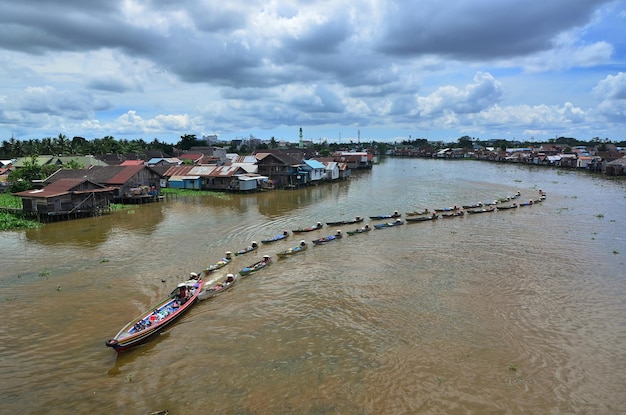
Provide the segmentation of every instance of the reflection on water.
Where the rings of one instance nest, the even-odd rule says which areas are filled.
[[[626,402],[621,394],[626,385],[623,348],[626,341],[624,262],[626,252],[625,185],[574,172],[487,163],[388,159],[367,172],[355,174],[350,181],[304,189],[218,197],[178,197],[156,204],[137,206],[134,214],[122,213],[65,223],[48,224],[42,230],[3,233],[0,312],[11,317],[1,329],[0,360],[7,382],[1,383],[2,412],[30,414],[108,412],[143,413],[167,409],[172,413],[235,413],[438,414],[461,413],[619,413]],[[166,295],[189,271],[202,269],[223,256],[281,231],[337,219],[489,201],[521,190],[522,197],[536,197],[539,188],[548,191],[548,200],[537,206],[389,228],[344,238],[280,261],[241,281],[229,291],[197,305],[163,335],[127,353],[117,355],[103,343],[130,319]],[[294,245],[302,238],[309,242],[337,230],[327,228],[287,238],[236,259],[213,276],[215,280]]]
[[[150,205],[149,209],[144,209],[145,206],[138,206],[96,217],[92,217],[69,221],[48,223],[44,228],[31,229],[25,230],[25,236],[29,242],[51,245],[71,245],[79,247],[94,247],[107,241],[112,233],[121,232],[138,232],[149,234],[155,231],[163,219],[162,207],[160,203]]]

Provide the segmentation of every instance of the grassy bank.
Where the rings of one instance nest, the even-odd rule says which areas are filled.
[[[21,214],[17,213],[17,214],[6,212],[0,212],[0,231],[8,230],[32,228],[37,228],[43,226],[40,222],[24,218]],[[0,207],[15,209],[22,209],[22,199],[9,193],[0,193]]]
[[[166,188],[161,188],[161,194],[166,197],[179,196],[209,196],[221,199],[230,199],[231,195],[227,193],[223,192],[212,191],[202,190],[184,189]]]

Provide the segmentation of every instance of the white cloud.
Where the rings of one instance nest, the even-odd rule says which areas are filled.
[[[281,128],[297,130],[300,125],[323,126],[336,131],[346,126],[388,131],[386,137],[418,135],[417,128],[455,136],[469,128],[490,136],[513,130],[505,121],[512,118],[517,132],[545,130],[541,123],[553,122],[555,130],[604,122],[591,128],[603,129],[603,137],[622,130],[615,124],[623,118],[621,76],[610,69],[625,61],[619,45],[626,33],[622,18],[626,0],[562,0],[496,4],[487,0],[449,0],[443,8],[434,3],[405,1],[383,2],[375,0],[253,1],[233,0],[225,3],[191,0],[148,2],[139,0],[77,1],[25,0],[4,5],[0,20],[0,93],[6,99],[0,119],[0,133],[8,136],[14,131],[28,131],[29,136],[57,134],[60,127],[68,128],[67,135],[109,134],[148,134],[177,140],[182,130],[213,131],[236,134],[243,131],[257,135]],[[529,109],[526,114],[510,114],[502,109]],[[468,73],[476,75],[468,84]]]

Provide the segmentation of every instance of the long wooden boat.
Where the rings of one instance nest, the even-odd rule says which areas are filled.
[[[282,233],[270,238],[264,239],[261,242],[266,244],[275,242],[286,238],[289,236],[289,232],[286,230],[285,229]]]
[[[479,202],[474,204],[468,205],[462,205],[462,208],[465,209],[470,209],[481,208],[483,207],[483,203],[481,202]]]
[[[258,245],[256,241],[252,241],[251,245],[247,247],[235,252],[236,257],[237,256],[246,254],[254,251],[258,249]]]
[[[203,288],[204,282],[201,278],[189,280],[180,284],[167,298],[132,320],[128,323],[112,338],[106,340],[105,345],[112,348],[117,352],[123,351],[147,341],[184,314],[191,306],[197,302],[199,294]]]
[[[320,245],[342,238],[342,234],[340,230],[338,230],[334,235],[330,235],[316,239],[312,241],[315,245]]]
[[[314,226],[302,228],[300,228],[292,230],[292,233],[296,234],[300,233],[304,233],[314,231],[322,228],[323,226],[324,225],[320,222],[316,222],[318,223]]]
[[[337,226],[353,224],[360,223],[364,221],[364,218],[359,217],[361,216],[357,216],[353,219],[349,220],[345,220],[330,222],[326,222],[327,227],[328,226]]]
[[[203,272],[207,275],[217,270],[222,268],[228,264],[232,261],[232,254],[229,250],[227,253],[226,251],[226,256],[215,263],[207,267]]]
[[[462,216],[465,214],[464,210],[456,210],[458,211],[446,212],[442,212],[441,215],[442,218],[450,218],[455,217]]]
[[[534,201],[532,200],[528,200],[530,201],[522,202],[521,201],[518,205],[521,207],[524,206],[530,206],[534,204]]]
[[[198,300],[204,300],[215,296],[229,289],[236,284],[239,278],[239,274],[233,274],[229,273],[224,281],[207,288],[206,286],[198,295]]]
[[[513,202],[512,204],[508,205],[499,205],[497,206],[497,210],[504,210],[513,209],[518,207],[517,203]]]
[[[284,258],[303,252],[307,250],[308,246],[306,243],[306,241],[302,240],[299,245],[288,249],[281,252],[277,253],[278,258]]]
[[[357,234],[369,232],[371,229],[372,228],[368,226],[370,225],[365,225],[364,227],[349,231],[345,232],[350,236],[355,235]]]
[[[397,218],[401,217],[401,215],[398,211],[394,211],[394,213],[392,214],[386,214],[374,216],[369,216],[370,219],[375,220],[380,220],[384,219]]]
[[[433,214],[425,216],[412,217],[406,218],[407,223],[421,222],[433,220],[438,219],[439,215],[438,216],[435,212]]]
[[[469,214],[476,214],[481,213],[492,212],[496,210],[495,206],[489,206],[489,207],[477,209],[470,209],[466,211]]]
[[[256,272],[262,269],[267,266],[271,263],[271,257],[268,255],[264,255],[263,259],[249,266],[245,267],[240,270],[240,275],[242,276],[246,276]]]
[[[419,216],[424,215],[430,213],[429,208],[428,210],[427,208],[422,211],[418,211],[408,212],[405,213],[406,216]]]
[[[397,226],[404,225],[405,222],[399,219],[396,219],[396,220],[392,222],[388,222],[374,225],[374,228],[377,229],[382,229],[384,228]]]
[[[436,208],[435,211],[436,213],[449,212],[454,212],[459,210],[461,209],[457,206],[450,206],[452,207]]]

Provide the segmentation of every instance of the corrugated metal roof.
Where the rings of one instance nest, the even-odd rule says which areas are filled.
[[[216,167],[210,175],[212,177],[229,177],[235,174],[239,169],[240,171],[240,167],[231,165],[229,166],[222,166]]]
[[[324,169],[324,164],[316,160],[312,160],[312,159],[310,160],[305,160],[304,163],[310,167],[316,169]]]
[[[194,166],[190,165],[183,165],[179,166],[173,166],[166,170],[164,174],[165,177],[183,176],[189,173],[190,171]]]
[[[41,189],[30,190],[17,193],[15,194],[22,197],[32,197],[43,198],[54,197],[70,193],[74,193],[79,194],[83,193],[104,192],[115,190],[113,187],[106,187],[98,185],[86,179],[71,179],[67,178],[65,179],[60,179]],[[94,185],[95,188],[78,190],[72,190],[75,188],[86,182],[88,182]]]
[[[189,172],[189,174],[197,175],[202,176],[209,176],[217,166],[215,165],[201,165],[199,166],[194,166]]]

